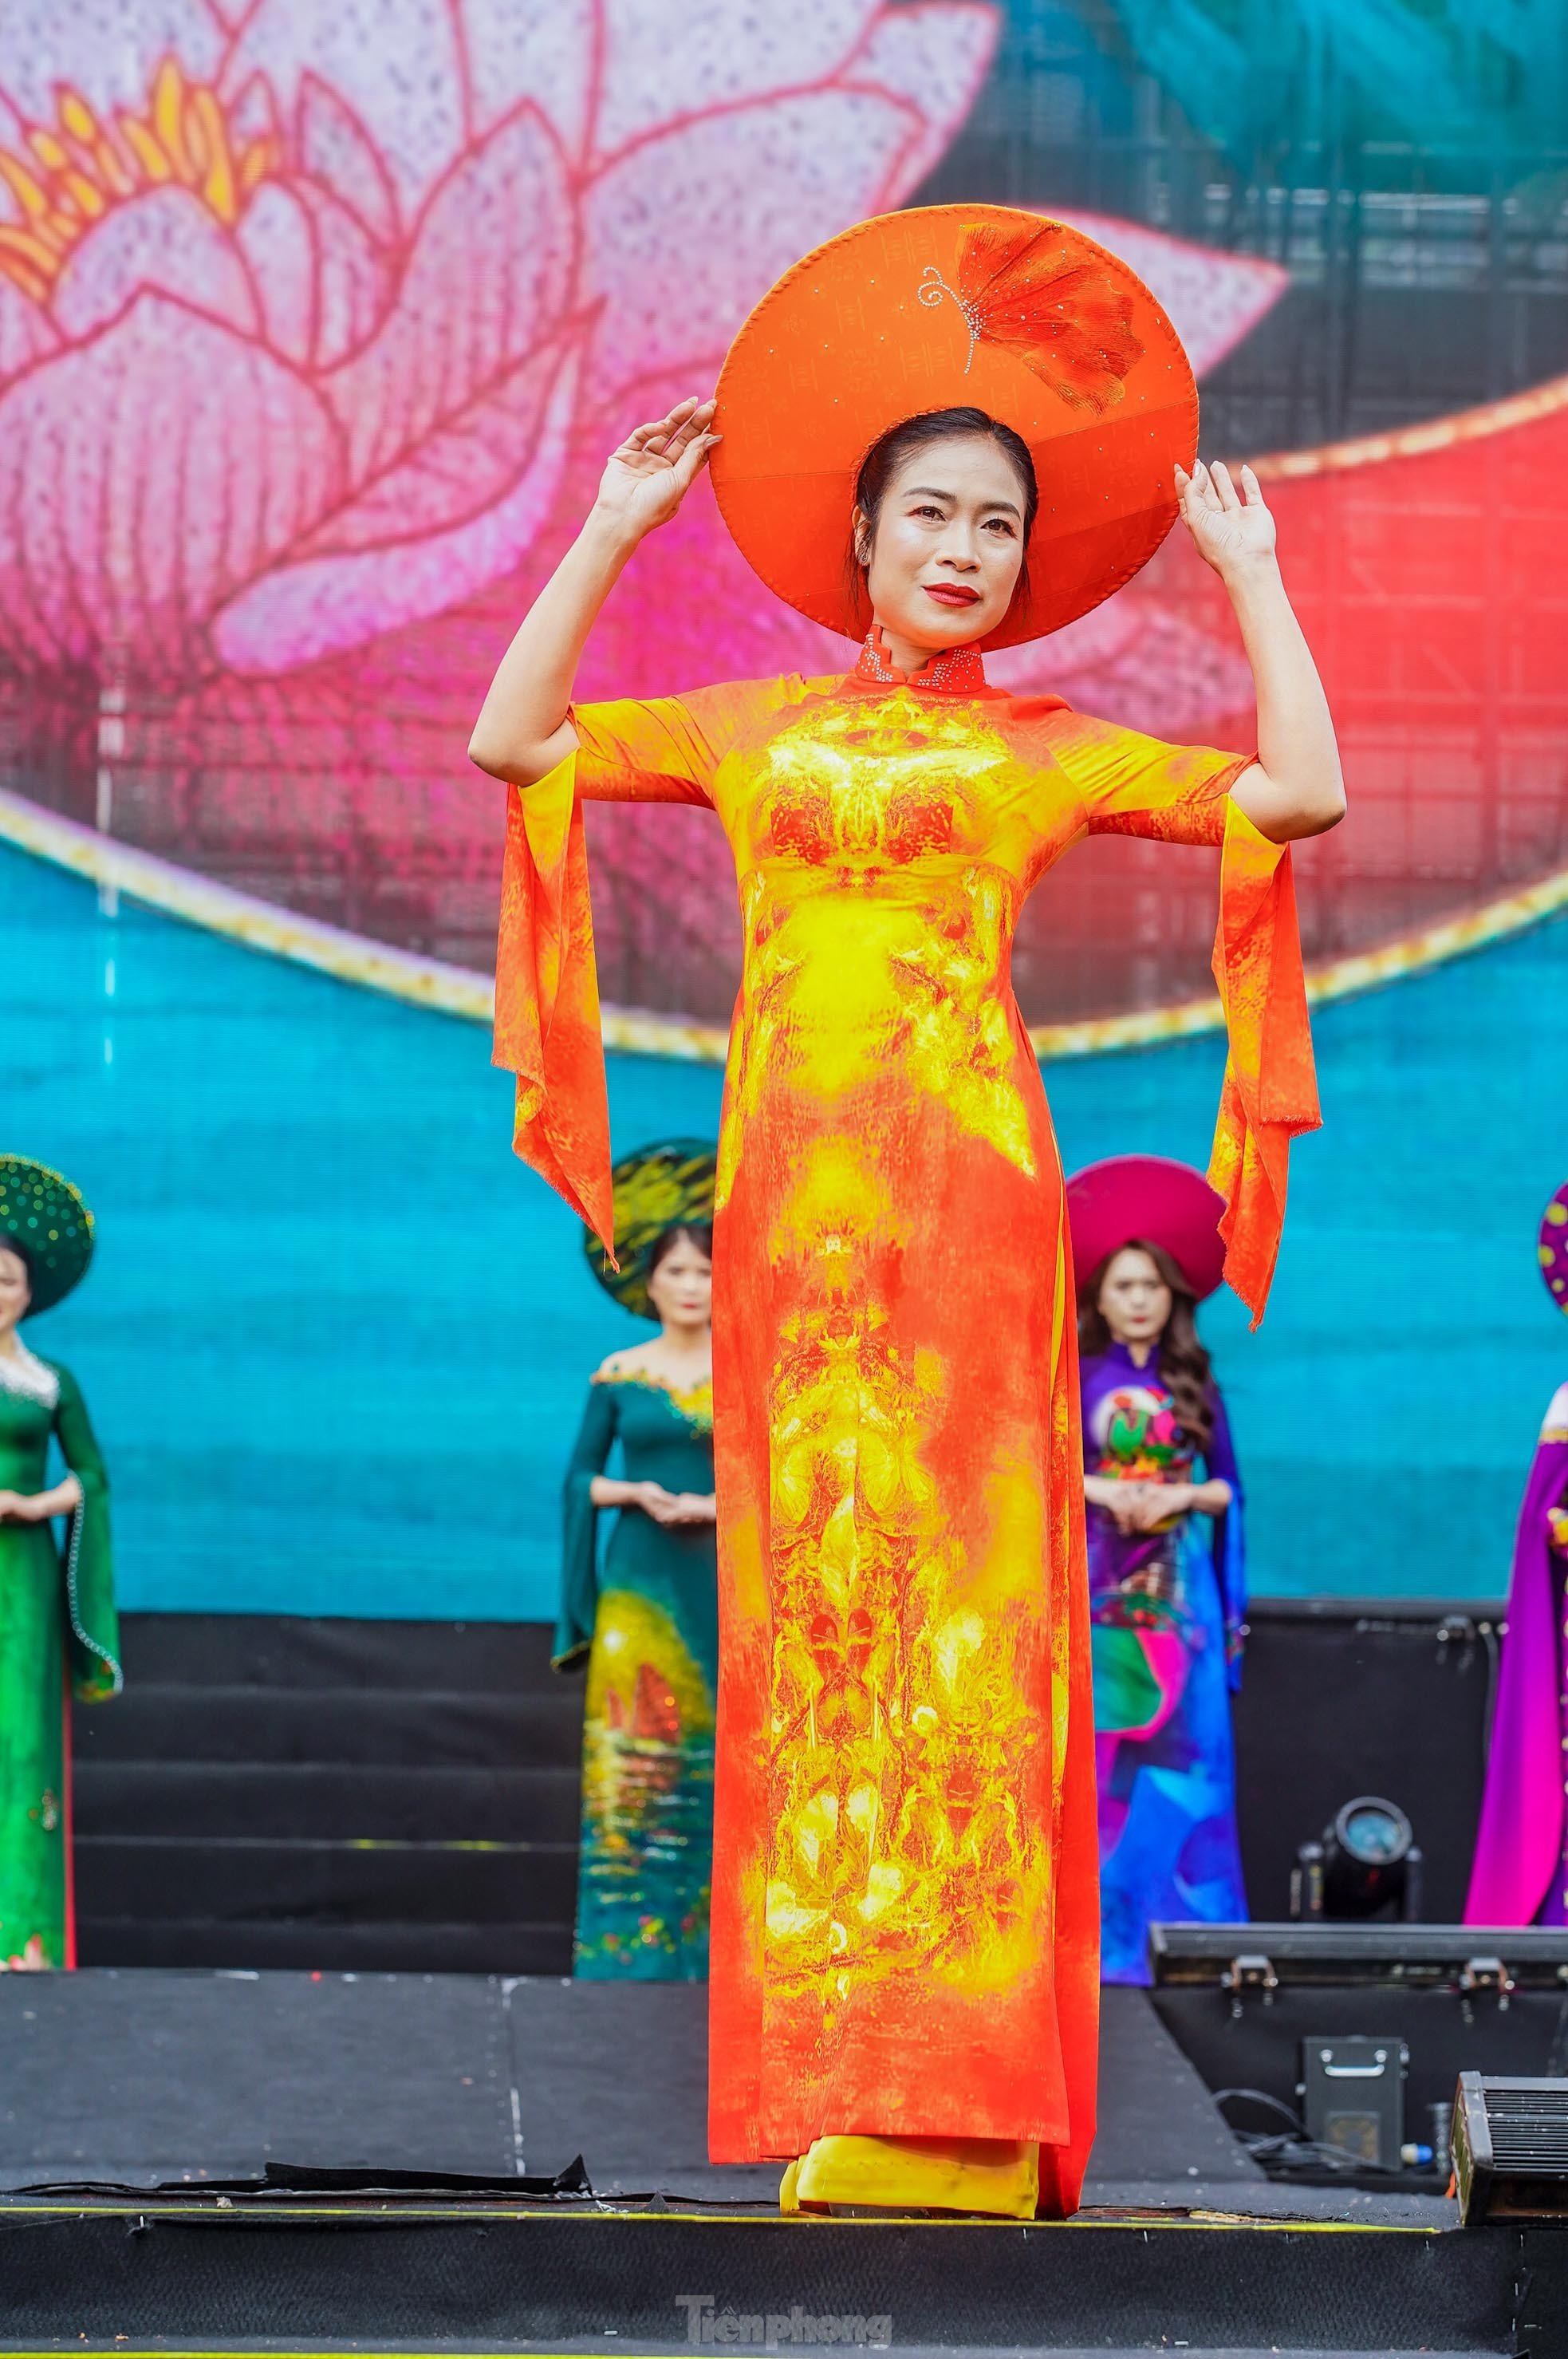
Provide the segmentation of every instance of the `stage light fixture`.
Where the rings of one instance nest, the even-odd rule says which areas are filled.
[[[1407,1923],[1420,1917],[1422,1854],[1414,1842],[1411,1822],[1399,1805],[1381,1797],[1362,1795],[1342,1804],[1319,1842],[1300,1845],[1292,1879],[1292,1915],[1300,1919],[1391,1918]]]

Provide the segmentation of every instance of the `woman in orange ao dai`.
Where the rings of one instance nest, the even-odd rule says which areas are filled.
[[[590,516],[503,657],[472,736],[472,758],[513,786],[497,986],[497,1057],[518,1072],[517,1148],[609,1238],[609,1152],[580,799],[634,798],[711,806],[736,854],[745,950],[727,1079],[715,1228],[714,1386],[721,1628],[710,1999],[710,2152],[717,2162],[783,2158],[784,2209],[852,2203],[1033,2215],[1075,2209],[1093,2134],[1098,2013],[1096,1809],[1072,1277],[1059,1163],[1038,1068],[1010,987],[1010,940],[1024,895],[1084,833],[1109,830],[1223,848],[1217,964],[1231,1044],[1211,1176],[1227,1199],[1227,1275],[1260,1314],[1280,1237],[1289,1136],[1317,1120],[1286,843],[1335,824],[1344,798],[1327,705],[1275,565],[1273,525],[1255,478],[1195,462],[1195,394],[1170,321],[1123,264],[1071,229],[995,207],[940,207],[864,223],[799,264],[752,316],[709,402],[684,401],[612,453]],[[1171,745],[987,685],[980,649],[1053,629],[1129,579],[1171,526],[1180,516],[1230,593],[1257,684],[1258,756]],[[653,701],[574,706],[574,674],[594,616],[643,537],[672,516],[709,457],[725,520],[762,578],[810,615],[866,638],[843,677],[752,681]]]

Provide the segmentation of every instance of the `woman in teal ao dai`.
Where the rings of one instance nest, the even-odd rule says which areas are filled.
[[[710,1336],[712,1148],[676,1141],[628,1158],[615,1170],[618,1275],[605,1270],[597,1244],[588,1241],[596,1274],[625,1306],[660,1321],[656,1339],[610,1355],[593,1377],[565,1486],[562,1603],[554,1655],[558,1669],[586,1661],[581,1835],[573,1971],[581,1977],[699,1980],[708,1977],[718,1643]],[[614,1512],[600,1560],[599,1525]]]
[[[75,1964],[70,1876],[68,1683],[81,1700],[98,1701],[118,1691],[121,1682],[109,1540],[106,1478],[81,1392],[69,1370],[27,1348],[16,1331],[21,1319],[59,1301],[84,1272],[92,1252],[92,1219],[79,1194],[60,1175],[23,1158],[0,1156],[0,1971],[49,1970]],[[51,1454],[64,1463],[63,1479],[50,1483]],[[56,1540],[55,1519],[63,1517],[63,1542]]]

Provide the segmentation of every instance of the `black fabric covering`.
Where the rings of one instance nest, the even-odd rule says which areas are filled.
[[[690,2348],[682,2297],[709,2293],[739,2312],[890,2317],[895,2348],[924,2344],[971,2352],[1104,2343],[1168,2347],[1173,2339],[1215,2349],[1509,2351],[1520,2237],[1506,2228],[1429,2233],[1184,2224],[1023,2226],[538,2214],[407,2222],[392,2211],[372,2224],[209,2212],[199,2226],[141,2214],[42,2218],[3,2208],[7,2336],[213,2343],[232,2335],[274,2343],[400,2343],[409,2347],[546,2344],[610,2336],[629,2352]]]

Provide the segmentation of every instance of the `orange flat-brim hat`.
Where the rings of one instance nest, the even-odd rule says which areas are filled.
[[[1126,263],[1074,228],[1018,209],[982,204],[926,207],[875,218],[841,234],[795,264],[758,304],[736,337],[719,380],[712,476],[720,511],[741,550],[768,587],[816,622],[859,638],[871,619],[849,550],[855,483],[865,454],[888,429],[918,413],[972,405],[1019,432],[1033,456],[1041,503],[1028,549],[1030,584],[982,647],[1003,647],[1054,631],[1100,603],[1141,571],[1175,521],[1174,468],[1194,466],[1198,397],[1190,364],[1168,315]]]

